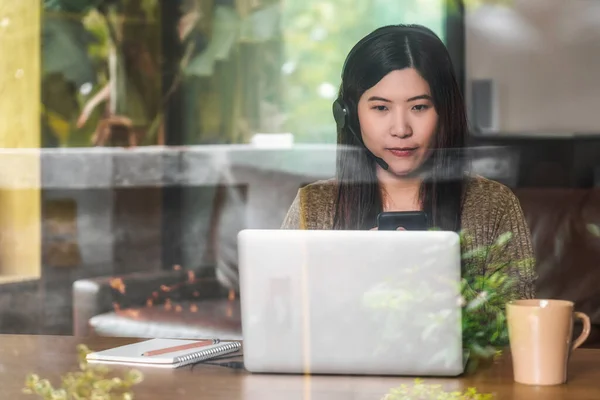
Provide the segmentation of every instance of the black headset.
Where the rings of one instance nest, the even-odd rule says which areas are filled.
[[[362,138],[353,128],[351,122],[351,109],[343,99],[343,90],[333,103],[332,108],[333,114],[338,130],[348,127],[348,129],[362,145],[370,156],[377,162],[379,166],[385,170],[389,170],[389,165],[382,159],[374,155],[366,146]],[[412,32],[424,34],[437,37],[429,31],[418,28],[419,27],[391,25],[386,27],[380,28],[378,32],[364,38],[355,45],[347,56],[342,69],[342,88],[343,86],[343,78],[346,70],[347,64],[357,51],[367,44],[375,39],[394,31],[399,30],[406,32]]]

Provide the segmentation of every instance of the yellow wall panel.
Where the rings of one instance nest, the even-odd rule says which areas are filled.
[[[41,266],[41,218],[40,163],[39,151],[40,143],[40,93],[41,71],[40,65],[41,53],[40,42],[41,0],[0,0],[0,277],[25,277],[40,276]]]

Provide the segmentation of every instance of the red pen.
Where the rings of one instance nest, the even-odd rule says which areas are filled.
[[[219,343],[219,339],[215,339],[211,340],[205,340],[197,342],[181,345],[166,348],[162,349],[148,351],[143,353],[142,356],[152,356],[175,352],[190,349],[208,346],[214,344]]]

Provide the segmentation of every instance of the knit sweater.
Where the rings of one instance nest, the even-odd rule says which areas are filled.
[[[476,176],[469,179],[464,197],[461,218],[462,232],[470,237],[470,241],[461,242],[461,252],[464,254],[480,247],[492,245],[503,233],[512,232],[512,238],[500,251],[481,261],[482,265],[462,273],[483,273],[488,265],[507,262],[507,271],[517,282],[510,298],[533,298],[535,294],[535,262],[530,233],[518,200],[511,190],[498,182]],[[334,205],[337,192],[336,180],[317,181],[300,189],[287,214],[282,225],[282,229],[333,229]]]

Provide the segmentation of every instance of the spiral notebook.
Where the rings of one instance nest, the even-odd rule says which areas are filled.
[[[97,352],[90,353],[85,357],[89,363],[97,363],[155,367],[168,368],[176,368],[202,361],[209,360],[220,356],[238,351],[241,347],[241,342],[220,342],[205,344],[201,347],[192,348],[175,351],[170,351],[162,354],[152,355],[147,355],[148,353],[157,352],[174,347],[185,346],[189,347],[200,344],[201,340],[163,339],[152,339]]]

